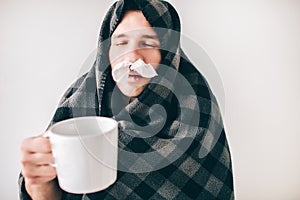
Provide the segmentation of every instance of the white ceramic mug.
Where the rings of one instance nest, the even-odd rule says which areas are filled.
[[[117,177],[117,164],[118,142],[118,126],[116,121],[111,118],[92,116],[94,117],[84,117],[74,118],[62,121],[55,124],[45,133],[45,137],[49,137],[53,154],[55,161],[52,165],[56,168],[59,185],[64,190],[70,193],[80,194],[89,193],[100,191],[108,187],[114,183]]]

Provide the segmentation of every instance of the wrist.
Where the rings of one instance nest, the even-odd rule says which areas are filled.
[[[62,195],[62,190],[60,189],[56,179],[47,182],[39,184],[29,184],[25,182],[25,187],[27,192],[32,199],[37,200],[49,200],[47,199],[56,200],[60,200]]]

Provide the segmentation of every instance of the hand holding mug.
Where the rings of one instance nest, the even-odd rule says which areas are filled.
[[[34,184],[32,185],[44,184],[52,180],[56,177],[56,169],[48,164],[54,162],[54,157],[53,159],[51,147],[49,140],[41,135],[41,136],[34,137],[28,138],[23,141],[21,145],[21,153],[22,175],[24,176],[26,184]]]

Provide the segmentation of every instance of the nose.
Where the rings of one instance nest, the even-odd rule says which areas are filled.
[[[133,48],[127,52],[124,56],[124,60],[131,61],[129,62],[134,62],[138,60],[139,59],[145,60],[144,59],[140,49],[136,48]]]

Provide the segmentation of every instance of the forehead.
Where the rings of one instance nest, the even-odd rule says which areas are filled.
[[[149,23],[146,19],[141,11],[129,11],[127,12],[126,12],[123,18],[120,23],[115,30],[113,34],[113,36],[124,34],[127,35],[146,35],[144,34],[151,35],[156,35],[156,33]]]

